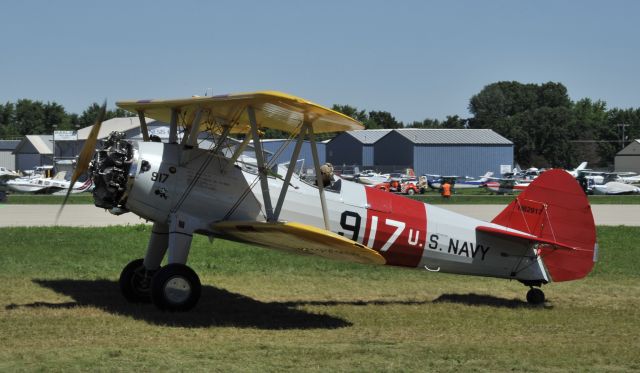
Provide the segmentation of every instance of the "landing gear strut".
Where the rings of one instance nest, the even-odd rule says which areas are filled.
[[[189,226],[190,218],[172,214],[170,224],[156,222],[153,227],[145,258],[132,261],[124,268],[120,277],[120,287],[124,297],[130,302],[151,302],[161,310],[172,311],[186,311],[192,309],[197,303],[201,294],[201,282],[196,273],[186,264],[192,239],[192,234],[195,228]],[[161,263],[167,253],[168,264],[161,267]]]
[[[531,287],[526,296],[527,300],[528,303],[532,305],[539,305],[544,303],[545,299],[545,295],[543,291],[541,289],[537,288]]]

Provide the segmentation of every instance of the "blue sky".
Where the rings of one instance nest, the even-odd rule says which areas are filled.
[[[216,94],[272,89],[297,95],[324,105],[349,104],[366,110],[386,110],[404,122],[432,118],[442,119],[447,115],[470,116],[467,108],[470,97],[486,85],[500,80],[516,80],[524,83],[563,82],[573,100],[585,97],[607,101],[609,107],[640,107],[640,30],[637,26],[640,1],[348,1],[78,1],[5,1],[0,4],[0,33],[3,42],[0,57],[0,102],[28,98],[61,103],[70,112],[80,113],[90,104],[107,98],[111,107],[118,99],[173,98],[203,95],[208,87]]]

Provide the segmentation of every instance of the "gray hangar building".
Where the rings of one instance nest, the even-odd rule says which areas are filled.
[[[326,144],[326,157],[327,161],[337,166],[345,165],[349,166],[356,165],[365,168],[373,168],[376,164],[374,161],[374,144],[383,137],[393,131],[389,129],[376,129],[374,130],[358,130],[343,132],[339,134]]]
[[[428,174],[454,175],[476,177],[491,170],[498,177],[501,173],[501,169],[511,169],[513,162],[513,143],[490,129],[412,129],[348,131],[340,134],[327,144],[327,161],[337,165],[360,165],[365,168],[372,168],[384,172],[400,171],[409,167],[413,168],[417,175]]]
[[[640,139],[636,139],[629,144],[616,154],[615,159],[615,172],[633,172],[640,173]]]

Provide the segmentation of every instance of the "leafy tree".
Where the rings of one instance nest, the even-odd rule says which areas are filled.
[[[615,108],[607,112],[607,120],[605,125],[601,128],[600,137],[609,141],[604,143],[600,146],[600,151],[603,157],[611,162],[618,151],[619,151],[631,141],[640,138],[640,109],[621,109]],[[626,125],[624,128],[624,138],[623,140],[622,125]]]
[[[15,117],[15,106],[12,102],[8,102],[4,105],[0,104],[0,138],[14,137],[18,135],[14,125]]]
[[[138,115],[133,113],[132,113],[121,108],[116,108],[113,110],[108,110],[106,114],[107,119],[116,118],[134,117]]]
[[[515,82],[497,82],[484,87],[482,91],[471,98],[469,108],[474,117],[468,121],[468,126],[472,128],[489,128],[514,142],[516,161],[521,164],[528,164],[535,163],[539,166],[570,166],[574,162],[572,148],[570,141],[575,134],[575,118],[571,110],[571,102],[566,89],[562,84],[550,82],[540,85]]]
[[[17,132],[21,137],[29,134],[41,134],[46,133],[44,108],[42,102],[25,99],[21,99],[17,101],[15,108],[15,120],[14,122]]]
[[[78,123],[82,127],[90,126],[94,124],[97,118],[100,111],[101,106],[102,105],[94,102],[86,109],[83,112],[78,119]],[[107,110],[105,114],[105,120],[116,118],[128,117],[137,116],[137,114],[129,112],[120,108],[116,108],[115,110]]]
[[[403,126],[402,122],[398,122],[389,112],[383,111],[370,111],[368,116],[369,120],[365,124],[369,123],[369,126],[377,128],[389,129],[402,128]]]
[[[85,127],[93,125],[96,120],[101,109],[101,105],[94,102],[86,109],[82,113],[79,118],[79,123],[81,127]],[[104,117],[108,117],[107,115]]]
[[[457,114],[453,116],[447,116],[445,120],[441,123],[441,127],[443,128],[452,129],[462,129],[467,127],[467,120],[465,119],[460,118]]]
[[[421,121],[415,121],[411,123],[406,127],[408,128],[442,128],[440,121],[436,119],[429,119],[427,118],[420,122]]]
[[[528,114],[523,116],[521,125],[532,139],[533,143],[533,147],[532,151],[535,164],[542,167],[559,167],[568,168],[575,165],[576,161],[573,154],[571,141],[575,120],[571,109],[564,107],[542,107]]]
[[[587,97],[578,101],[574,104],[572,109],[575,117],[575,127],[572,135],[574,159],[578,162],[586,160],[593,164],[606,165],[608,159],[613,160],[611,150],[612,144],[607,141],[609,136],[607,129],[607,121],[608,115],[605,101],[593,101]]]
[[[45,133],[51,133],[54,129],[56,125],[58,130],[67,130],[71,128],[69,118],[63,106],[60,105],[54,102],[48,102],[43,105],[44,123],[44,127]]]
[[[332,106],[332,110],[339,112],[352,118],[357,120],[362,123],[364,123],[369,119],[365,110],[359,110],[355,107],[348,105],[343,105],[335,104]]]

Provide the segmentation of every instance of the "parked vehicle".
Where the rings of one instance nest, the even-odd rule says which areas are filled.
[[[398,180],[394,180],[387,182],[379,183],[374,186],[374,188],[395,193],[403,194],[412,195],[425,192],[423,188],[418,187],[415,182],[411,181],[402,182]]]

